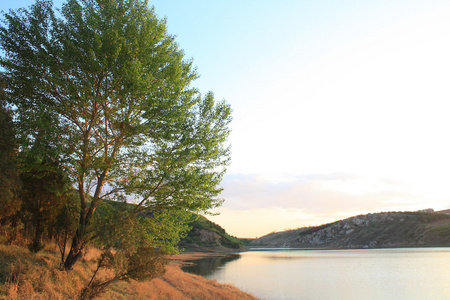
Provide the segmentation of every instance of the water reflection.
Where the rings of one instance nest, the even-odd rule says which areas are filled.
[[[197,265],[193,267],[199,269],[195,273],[223,283],[230,283],[247,292],[251,293],[261,299],[277,300],[320,299],[359,299],[381,300],[388,299],[434,299],[450,300],[450,248],[418,248],[414,249],[376,249],[354,250],[289,250],[253,251],[245,252],[229,257],[217,257],[196,261]]]
[[[265,259],[272,260],[297,260],[306,259],[309,257],[297,256],[299,257],[289,256],[266,256]]]
[[[241,257],[239,254],[230,254],[226,256],[214,257],[209,257],[193,261],[194,265],[182,267],[183,271],[203,276],[209,275],[215,272],[219,268],[223,266],[229,262],[237,260]]]

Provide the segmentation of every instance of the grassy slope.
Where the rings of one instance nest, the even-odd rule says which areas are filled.
[[[191,223],[192,229],[188,232],[186,237],[179,243],[180,247],[192,248],[192,247],[215,248],[213,247],[222,246],[228,248],[234,249],[238,249],[244,246],[243,242],[237,238],[229,235],[223,228],[216,224],[208,220],[206,217],[194,214],[193,214]],[[209,233],[208,238],[204,232]]]
[[[98,250],[91,248],[81,262],[75,265],[73,271],[65,272],[58,269],[59,260],[57,251],[54,246],[47,247],[38,254],[32,254],[27,249],[17,246],[10,246],[0,245],[0,299],[74,299],[88,281],[95,265],[95,258],[100,254]],[[166,274],[160,278],[149,281],[139,282],[135,281],[114,283],[99,299],[237,299],[256,299],[250,295],[241,291],[230,285],[221,284],[192,274],[185,273],[179,269],[184,260],[193,258],[185,255],[173,256],[172,262],[168,265]],[[104,272],[101,276],[109,276],[108,272]]]

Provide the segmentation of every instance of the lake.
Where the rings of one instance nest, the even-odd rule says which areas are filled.
[[[193,262],[198,265],[183,268],[185,271],[195,273],[222,283],[229,283],[261,299],[397,299],[450,299],[450,248],[403,248],[399,249],[330,250],[276,250],[272,249],[260,250],[254,250],[220,258],[216,257]]]

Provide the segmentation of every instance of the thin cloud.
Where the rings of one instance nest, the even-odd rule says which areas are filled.
[[[273,181],[257,175],[231,174],[226,175],[222,183],[224,190],[222,195],[225,199],[224,208],[235,210],[244,210],[274,207],[300,209],[306,213],[318,215],[328,215],[351,211],[369,211],[398,207],[400,203],[404,205],[416,205],[418,201],[418,196],[406,191],[404,185],[398,182],[382,179],[369,179],[350,174],[313,175],[301,176],[293,178],[289,181]],[[363,184],[369,187],[361,191],[357,188]],[[342,190],[342,186],[347,187]]]

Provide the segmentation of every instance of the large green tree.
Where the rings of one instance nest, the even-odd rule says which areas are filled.
[[[54,153],[50,158],[65,168],[76,186],[80,201],[79,224],[65,262],[65,268],[70,269],[81,256],[85,247],[92,239],[90,228],[96,208],[105,199],[125,199],[136,203],[135,212],[146,210],[150,214],[167,210],[206,211],[221,204],[219,184],[229,157],[229,148],[225,145],[229,132],[228,125],[231,119],[231,108],[224,102],[215,102],[211,92],[202,97],[191,85],[198,76],[191,60],[186,60],[173,37],[167,33],[165,20],[159,20],[146,1],[136,0],[70,0],[56,13],[51,1],[40,0],[28,9],[22,9],[5,14],[3,24],[0,28],[0,44],[4,54],[0,61],[2,67],[9,101],[15,108],[15,116],[19,127],[21,151],[27,151],[41,132],[48,132],[46,137]]]

